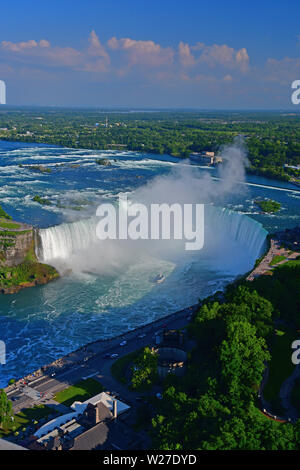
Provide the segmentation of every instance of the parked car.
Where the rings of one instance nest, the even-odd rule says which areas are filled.
[[[146,334],[141,334],[137,336],[139,337],[138,338],[142,339],[142,338],[146,337]]]
[[[103,359],[110,358],[111,357],[110,353],[107,353],[102,356]]]
[[[125,346],[127,343],[127,341],[125,340],[121,342],[120,345],[121,346]]]
[[[120,355],[116,353],[113,354],[112,353],[110,357],[112,358],[112,359],[117,357]]]

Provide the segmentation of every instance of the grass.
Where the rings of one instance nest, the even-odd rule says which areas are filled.
[[[26,255],[25,260],[30,262],[35,263],[37,262],[37,258],[35,252],[35,246],[33,238],[31,244],[31,245]]]
[[[4,266],[0,268],[0,287],[9,287],[26,285],[26,283],[31,282],[38,280],[49,279],[47,280],[55,279],[58,275],[57,271],[52,267],[45,264],[40,263],[27,260],[17,266],[9,267]]]
[[[134,362],[134,361],[140,354],[142,350],[143,349],[138,350],[128,354],[121,357],[112,364],[111,368],[111,372],[114,378],[123,384],[127,384],[128,382],[127,378],[126,377],[126,372],[130,364]]]
[[[0,220],[0,226],[1,228],[14,229],[18,229],[20,226],[20,224],[12,222],[7,222],[6,218],[5,220]]]
[[[271,405],[277,413],[281,411],[281,406],[279,396],[280,389],[282,384],[292,373],[295,367],[291,360],[292,353],[291,344],[297,337],[297,333],[291,330],[281,331],[282,330],[276,332],[271,352],[272,358],[269,367],[269,373],[268,380],[263,393],[265,398]]]
[[[270,266],[276,265],[278,263],[286,259],[286,256],[282,255],[275,255],[270,263]]]
[[[12,217],[7,214],[4,209],[0,206],[0,217],[3,218],[8,219],[12,219]]]
[[[6,230],[4,231],[0,230],[0,236],[5,236],[16,237],[16,236],[25,234],[31,232],[31,230],[15,231],[10,231]],[[0,228],[1,230],[1,226]]]
[[[74,401],[80,401],[82,402],[90,398],[103,391],[103,386],[96,380],[92,378],[87,379],[79,381],[79,382],[59,392],[54,396],[54,400],[66,406],[71,406]]]
[[[0,429],[0,437],[4,437],[9,435],[14,432],[19,432],[26,428],[30,425],[34,425],[34,421],[37,421],[43,418],[47,418],[48,416],[56,413],[54,410],[46,405],[38,405],[33,408],[29,408],[15,415],[14,416],[14,420],[9,428],[4,429]]]

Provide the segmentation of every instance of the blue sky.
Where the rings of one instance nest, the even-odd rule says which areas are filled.
[[[114,0],[58,1],[16,0],[1,5],[0,56],[0,78],[7,82],[7,104],[19,105],[116,106],[155,107],[244,108],[292,108],[290,86],[292,81],[300,78],[300,2],[295,0],[232,1],[168,0],[147,2],[143,0]]]

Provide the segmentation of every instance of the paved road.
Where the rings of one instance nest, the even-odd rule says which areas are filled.
[[[282,383],[279,394],[283,406],[286,410],[286,415],[291,421],[296,422],[299,417],[299,413],[297,409],[292,405],[290,400],[291,398],[291,393],[294,386],[295,382],[300,376],[300,364],[295,366],[293,373]]]
[[[58,373],[53,377],[46,375],[32,381],[28,385],[38,392],[45,394],[44,398],[35,399],[23,393],[24,386],[8,392],[9,399],[13,399],[13,407],[15,412],[18,412],[25,408],[31,407],[36,404],[46,403],[53,404],[53,395],[60,391],[84,378],[91,376],[98,378],[107,390],[113,390],[118,392],[125,399],[132,400],[134,395],[113,378],[110,372],[111,364],[117,359],[103,358],[104,354],[110,354],[114,353],[120,356],[124,355],[146,346],[154,344],[154,333],[164,328],[171,328],[178,329],[182,328],[188,324],[191,313],[195,312],[199,306],[193,306],[170,316],[131,331],[109,341],[104,341],[96,345],[98,353],[88,360],[83,360],[80,364],[76,363],[64,372]],[[128,342],[123,346],[119,346],[123,340]],[[89,345],[88,349],[92,349]]]

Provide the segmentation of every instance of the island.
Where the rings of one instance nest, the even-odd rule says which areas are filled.
[[[59,274],[54,267],[39,262],[35,254],[35,238],[34,229],[32,226],[14,221],[0,206],[0,293],[5,294],[13,294],[24,288],[45,284],[59,277]]]
[[[110,166],[111,164],[111,163],[108,159],[100,158],[101,159],[96,159],[96,163],[99,165],[106,166]]]
[[[37,202],[42,205],[52,205],[51,201],[49,201],[49,200],[45,198],[42,198],[38,195],[36,195],[31,199],[35,202]]]
[[[280,210],[281,206],[282,205],[278,202],[270,199],[266,200],[256,200],[254,201],[256,205],[258,205],[263,212],[268,213],[274,213]]]

